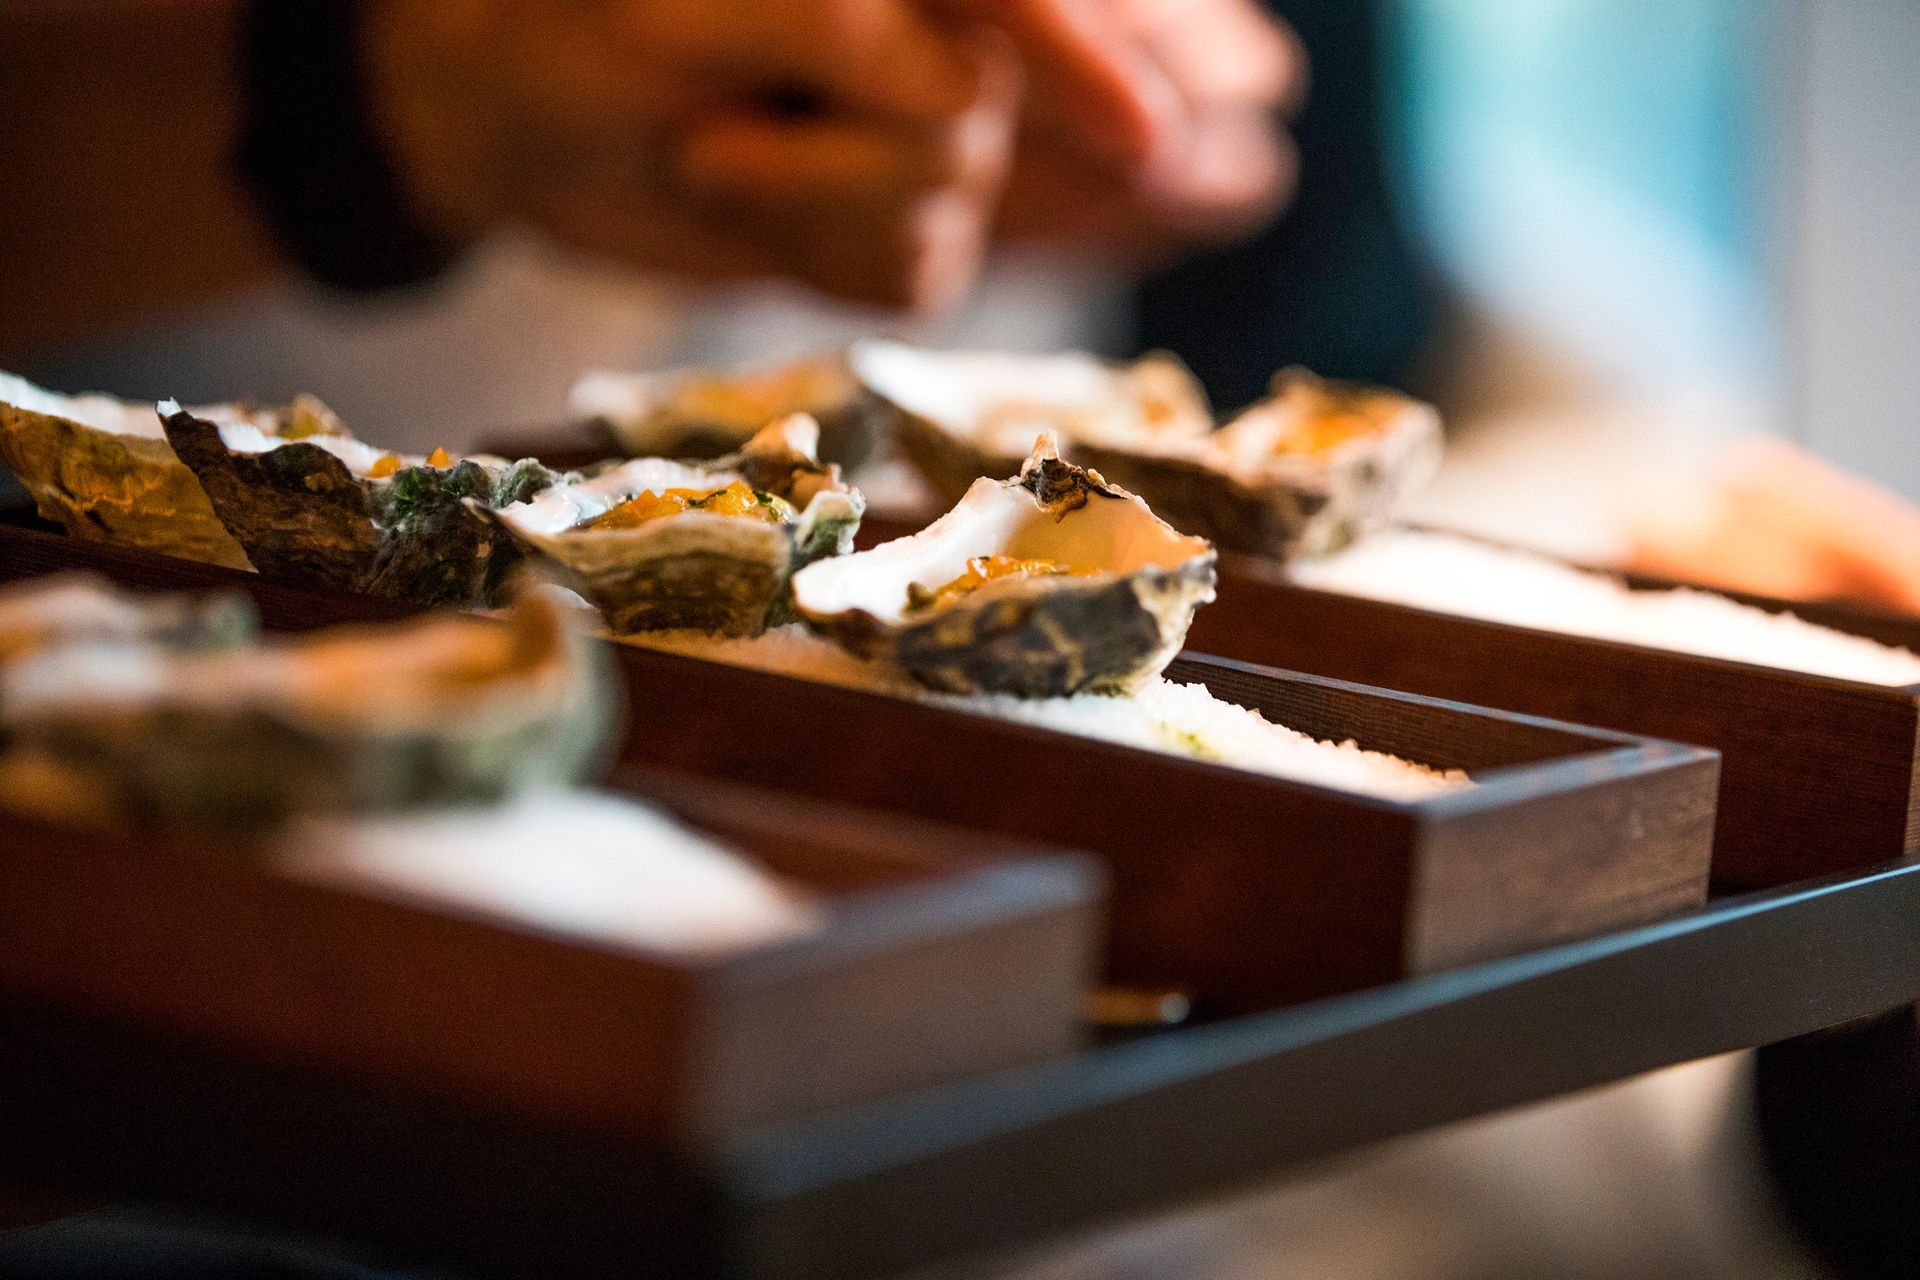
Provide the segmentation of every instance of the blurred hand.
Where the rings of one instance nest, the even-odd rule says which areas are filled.
[[[1631,550],[1625,567],[1641,572],[1788,599],[1848,601],[1920,615],[1920,511],[1901,498],[1784,441],[1756,437],[1726,450],[1705,478],[1681,476],[1651,488],[1628,515]]]
[[[644,267],[713,280],[785,273],[846,298],[889,306],[934,307],[965,289],[977,271],[1010,155],[1018,98],[1018,72],[990,34],[936,21],[907,0],[588,0],[562,5],[531,0],[383,0],[370,7],[366,50],[375,109],[419,204],[444,233],[465,239],[503,222],[530,224],[571,245]]]
[[[1002,226],[1010,237],[1090,245],[1140,256],[1155,255],[1191,242],[1229,237],[1257,227],[1287,199],[1295,182],[1297,157],[1281,123],[1304,103],[1307,81],[1305,54],[1292,34],[1249,0],[1072,0],[1083,24],[1107,33],[1109,66],[1126,68],[1107,83],[1136,82],[1152,112],[1131,118],[1109,105],[1109,118],[1130,120],[1134,151],[1093,145],[1084,119],[1097,78],[1089,74],[1044,79],[1031,73],[1015,166],[1006,195]],[[1046,8],[1026,0],[984,0],[1000,8]]]

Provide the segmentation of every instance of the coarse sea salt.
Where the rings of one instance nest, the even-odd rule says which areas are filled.
[[[1788,613],[1772,613],[1707,591],[1692,589],[1634,589],[1606,574],[1581,569],[1534,553],[1504,548],[1453,535],[1394,530],[1374,536],[1329,558],[1292,565],[1288,575],[1300,585],[1484,620],[1886,686],[1920,685],[1920,654],[1815,624]]]
[[[298,825],[283,841],[282,869],[304,879],[364,887],[371,882],[405,895],[533,925],[572,937],[686,955],[722,955],[795,938],[817,930],[822,920],[817,906],[741,856],[649,806],[611,795],[558,791],[527,796],[506,805],[380,817],[315,820]]]
[[[988,715],[1130,746],[1214,762],[1282,778],[1394,800],[1415,800],[1472,786],[1464,771],[1438,770],[1346,742],[1324,742],[1267,720],[1256,711],[1216,699],[1202,684],[1180,684],[1158,676],[1130,697],[1084,694],[1052,699],[1024,699],[1006,695],[951,695],[929,692],[890,668],[856,658],[796,623],[749,638],[721,638],[688,631],[645,633],[620,639],[635,645],[852,688],[916,698],[976,714]]]

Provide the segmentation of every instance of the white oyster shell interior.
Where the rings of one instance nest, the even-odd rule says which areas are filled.
[[[579,378],[570,390],[568,400],[569,412],[578,417],[622,421],[640,418],[656,410],[664,399],[671,395],[679,379],[675,373],[649,373],[629,374],[606,371],[590,371]]]
[[[70,396],[46,390],[15,375],[0,373],[0,402],[16,408],[65,420],[111,434],[150,440],[165,439],[161,421],[152,401],[125,401],[104,394],[90,393]],[[266,413],[250,413],[235,405],[222,404],[191,408],[192,414],[220,425],[224,435],[250,426],[258,434],[260,425],[270,421]],[[176,401],[166,401],[168,413],[179,407]]]
[[[796,604],[808,614],[824,616],[858,609],[888,622],[904,619],[911,585],[934,591],[963,574],[971,557],[993,555],[1053,562],[1105,574],[1124,575],[1149,567],[1173,569],[1206,552],[1209,544],[1201,538],[1183,535],[1162,521],[1136,496],[1091,497],[1086,505],[1060,516],[1042,507],[1033,494],[1017,483],[978,479],[954,508],[921,532],[860,553],[821,560],[805,568],[792,579]]]
[[[214,422],[219,426],[223,443],[235,453],[265,453],[293,442],[273,433],[271,415],[266,413],[245,414],[231,406],[190,409],[194,415]],[[350,436],[322,433],[305,437],[297,442],[316,446],[338,458],[354,476],[365,477],[376,463],[391,452]],[[155,434],[160,434],[158,423],[160,417],[177,412],[180,407],[177,401],[168,400],[160,403],[157,414],[149,414],[156,420]],[[423,466],[425,459],[422,455],[396,454],[403,467]]]
[[[568,531],[643,493],[677,488],[710,491],[745,478],[740,471],[668,459],[639,457],[587,480],[553,486],[524,501],[500,509],[499,516],[523,534],[550,537]],[[747,442],[744,451],[756,456],[798,454],[810,459],[817,457],[819,427],[807,414],[792,414],[766,426]],[[792,496],[805,513],[815,499],[826,496],[817,489],[810,493],[797,492]],[[722,516],[691,512],[677,519],[729,519]]]

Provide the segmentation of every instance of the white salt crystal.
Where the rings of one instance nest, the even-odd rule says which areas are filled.
[[[989,715],[1130,746],[1211,761],[1287,779],[1396,800],[1412,800],[1472,786],[1461,770],[1440,771],[1348,743],[1324,742],[1265,720],[1258,712],[1216,699],[1202,684],[1183,685],[1157,677],[1132,697],[1085,694],[1049,699],[1025,699],[1007,695],[956,696],[928,692],[900,673],[856,658],[797,623],[750,638],[718,638],[695,632],[656,632],[621,638],[628,643],[852,688],[919,698],[970,713]]]
[[[1920,685],[1920,655],[1806,621],[1791,614],[1768,612],[1707,591],[1690,589],[1634,590],[1608,575],[1580,569],[1546,557],[1450,535],[1401,530],[1375,535],[1332,557],[1291,565],[1288,575],[1300,585],[1490,621],[1887,686]]]
[[[372,818],[320,820],[304,823],[288,838],[282,865],[296,876],[333,883],[368,884],[589,940],[697,956],[733,952],[805,935],[820,926],[818,910],[776,879],[723,846],[643,804],[602,793],[554,792],[522,798],[506,805]]]

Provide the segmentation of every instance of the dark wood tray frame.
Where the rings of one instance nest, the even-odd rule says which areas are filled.
[[[617,645],[632,721],[622,764],[719,777],[1095,853],[1110,875],[1107,974],[1120,983],[1191,990],[1202,1008],[1230,1012],[1297,1002],[1536,947],[1671,913],[1704,900],[1717,759],[1708,751],[1191,655],[1168,671],[1304,731],[1478,773],[1474,790],[1408,803],[1375,799],[889,697]],[[252,593],[270,627],[296,628],[407,613],[394,602],[292,589],[251,575],[27,531],[0,529],[0,580],[81,564],[143,587],[232,586]]]
[[[153,1031],[376,1081],[407,1081],[452,1098],[679,1147],[930,1083],[1060,1055],[1078,1047],[1100,923],[1100,873],[1090,862],[922,823],[875,824],[870,814],[719,784],[635,775],[628,784],[819,895],[825,922],[810,936],[725,955],[691,955],[572,935],[355,878],[311,880],[279,864],[269,850],[77,832],[10,818],[0,833],[0,985],[11,997],[122,1016]]]
[[[391,1268],[455,1265],[477,1275],[566,1279],[654,1274],[684,1280],[858,1280],[1000,1249],[1218,1194],[1382,1139],[1587,1088],[1700,1057],[1801,1037],[1920,1000],[1920,865],[1903,865],[1715,902],[1670,921],[1323,1002],[1165,1033],[742,1135],[734,1141],[674,1155],[610,1132],[548,1122],[236,1053],[232,1046],[162,1037],[128,1021],[0,997],[0,1090],[13,1107],[0,1139],[0,1180],[46,1193],[163,1201],[310,1237]]]
[[[1211,651],[1424,693],[1712,747],[1723,754],[1713,875],[1731,884],[1769,885],[1910,856],[1920,849],[1920,687],[1891,688],[1482,621],[1296,586],[1259,561],[1228,560],[1218,600],[1197,617],[1190,641]],[[1843,609],[1745,597],[1745,601],[1886,641],[1920,647],[1920,622],[1866,615]]]

